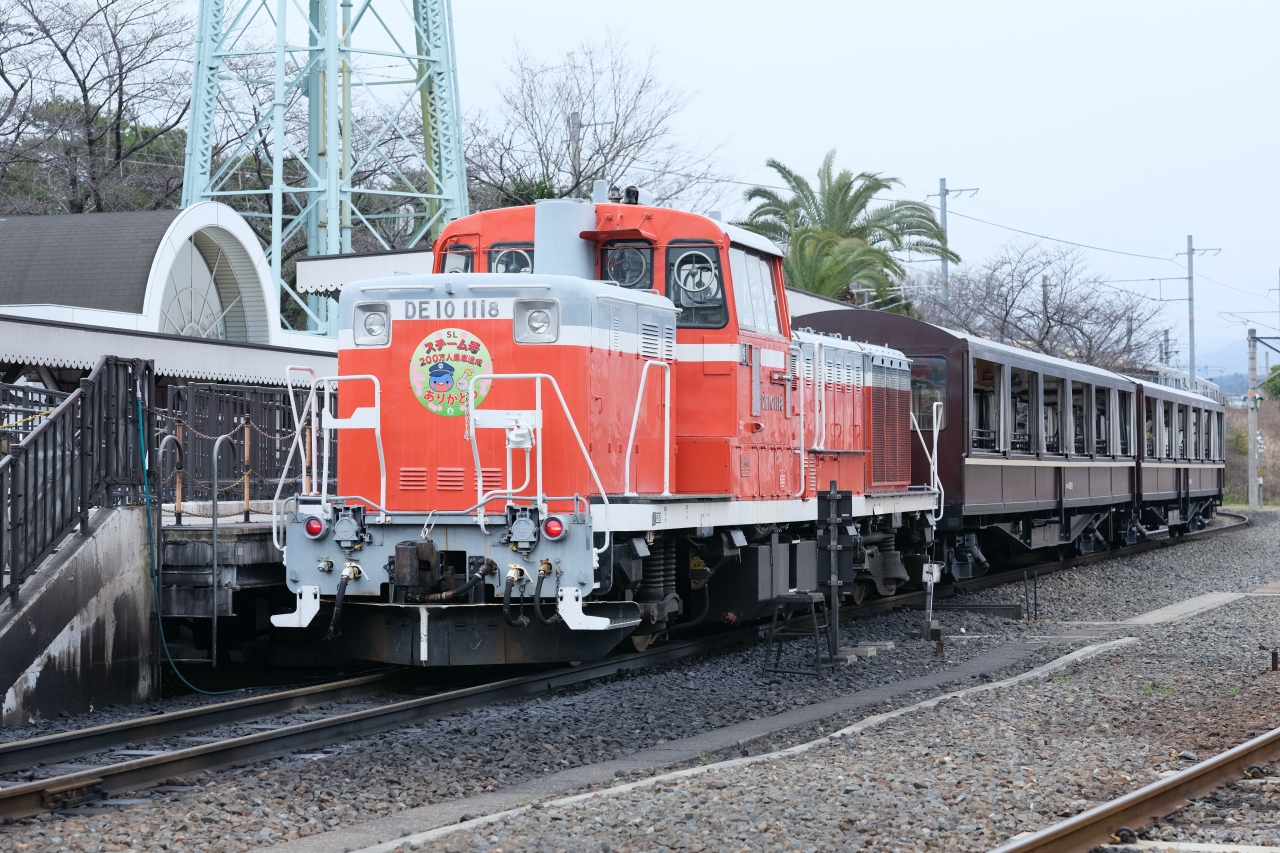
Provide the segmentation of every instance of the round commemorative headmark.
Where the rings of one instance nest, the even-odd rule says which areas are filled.
[[[444,328],[433,332],[421,341],[415,349],[411,360],[409,378],[416,397],[421,404],[431,412],[448,417],[464,415],[470,402],[470,390],[474,385],[476,405],[480,405],[490,389],[491,381],[482,377],[493,372],[489,351],[483,342],[469,330],[456,328]]]

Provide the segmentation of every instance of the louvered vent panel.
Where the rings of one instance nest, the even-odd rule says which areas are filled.
[[[462,491],[465,486],[465,473],[463,468],[438,468],[436,476],[436,489],[439,491]]]
[[[485,492],[504,488],[505,484],[505,480],[502,468],[482,468],[482,486]]]
[[[621,351],[621,342],[620,317],[615,313],[611,318],[610,341],[610,346],[613,351]]]
[[[402,467],[399,472],[399,487],[401,491],[416,490],[426,490],[427,486],[427,468],[418,468]]]
[[[910,481],[910,436],[909,413],[910,398],[909,371],[900,368],[874,364],[872,368],[872,462],[873,484],[879,486],[907,486]]]
[[[675,326],[671,325],[663,327],[663,347],[662,358],[666,360],[675,360],[676,345]]]
[[[659,325],[645,322],[641,324],[641,355],[646,358],[659,359],[661,352],[661,331]]]

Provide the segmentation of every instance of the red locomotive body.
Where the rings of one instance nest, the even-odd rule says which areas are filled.
[[[778,249],[763,237],[696,214],[633,204],[558,200],[475,214],[447,225],[435,246],[435,274],[355,282],[342,292],[339,339],[340,405],[330,425],[340,430],[337,498],[300,499],[294,507],[286,560],[294,592],[342,601],[361,634],[397,631],[388,615],[417,615],[404,662],[431,665],[593,657],[629,634],[637,646],[711,612],[750,619],[786,589],[837,589],[837,594],[891,593],[910,578],[897,548],[921,553],[930,539],[935,493],[910,487],[909,364],[902,354],[884,347],[791,331]],[[447,616],[497,633],[465,651],[440,626]],[[849,548],[825,549],[829,511],[817,499],[834,491]],[[352,654],[392,660],[388,638],[347,640]],[[324,533],[300,536],[294,528],[313,515],[324,518]],[[515,614],[523,601],[533,604],[535,623]]]

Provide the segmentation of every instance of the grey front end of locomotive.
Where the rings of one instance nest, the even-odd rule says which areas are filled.
[[[271,617],[277,628],[303,628],[324,636],[337,655],[421,667],[581,660],[603,656],[639,623],[639,607],[632,602],[588,600],[602,585],[601,563],[611,572],[611,562],[597,559],[590,510],[584,501],[571,512],[544,514],[536,507],[510,507],[504,515],[429,513],[387,517],[354,502],[303,497],[288,500],[282,517],[286,538],[286,580],[297,599],[297,611]]]

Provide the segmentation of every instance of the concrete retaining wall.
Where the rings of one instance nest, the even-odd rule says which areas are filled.
[[[23,586],[17,611],[0,610],[0,688],[3,692],[0,726],[22,725],[32,718],[51,718],[62,712],[79,713],[114,703],[133,703],[152,699],[156,690],[152,660],[154,633],[151,622],[153,607],[145,508],[128,507],[95,511],[87,538],[72,533],[58,552]]]

